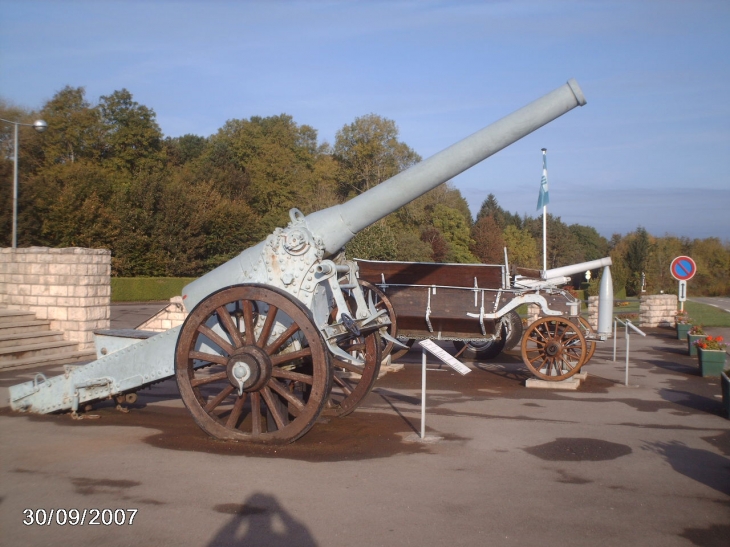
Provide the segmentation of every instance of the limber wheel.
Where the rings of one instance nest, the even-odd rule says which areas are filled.
[[[459,341],[453,341],[453,345],[459,353],[466,344],[466,348],[461,354],[465,359],[476,360],[483,360],[492,359],[498,356],[504,349],[506,341],[506,336],[499,336],[501,337],[485,341],[471,341],[467,342]]]
[[[529,326],[523,337],[521,348],[523,361],[535,376],[544,380],[557,381],[566,379],[577,373],[585,360],[587,352],[587,345],[580,328],[567,319],[556,317],[545,317],[537,320]]]
[[[520,340],[523,333],[522,321],[518,313],[513,310],[504,315],[500,320],[498,324],[502,327],[499,338],[486,341],[472,341],[468,342],[454,341],[453,343],[458,353],[466,344],[466,349],[461,353],[466,359],[479,360],[485,360],[494,358],[504,351],[513,348]]]
[[[516,311],[512,310],[505,315],[502,320],[507,329],[507,333],[505,345],[503,351],[509,350],[516,346],[521,340],[524,331],[522,319]]]
[[[582,366],[589,362],[593,355],[596,349],[597,343],[593,340],[588,340],[586,337],[587,350],[587,354],[584,362],[580,365]],[[594,331],[587,319],[581,316],[579,318],[580,324],[583,330],[584,338],[588,334],[594,333]]]
[[[206,433],[218,439],[263,443],[283,443],[292,442],[306,433],[316,421],[327,399],[332,379],[329,354],[307,308],[280,289],[263,285],[251,284],[228,287],[210,295],[193,309],[183,325],[178,338],[175,356],[176,379],[184,403],[197,423]]]
[[[358,281],[362,288],[366,303],[369,301],[369,294],[371,294],[376,310],[386,309],[390,320],[391,324],[387,329],[387,333],[393,338],[397,338],[397,320],[395,312],[391,302],[385,294],[380,288],[373,284],[363,280]],[[394,345],[390,340],[384,343],[382,351],[382,357],[383,359],[392,352]]]

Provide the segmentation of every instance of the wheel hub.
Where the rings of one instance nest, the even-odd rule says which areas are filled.
[[[239,394],[246,392],[258,391],[271,379],[272,367],[271,361],[267,353],[257,346],[245,346],[232,355],[229,360],[227,366],[227,375],[230,382],[234,387],[238,388]]]
[[[545,353],[550,357],[554,357],[559,353],[561,349],[561,345],[555,341],[551,341],[546,344],[545,349]]]

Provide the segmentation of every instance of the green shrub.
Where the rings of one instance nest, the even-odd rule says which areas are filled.
[[[144,277],[111,277],[111,298],[112,302],[135,302],[168,300],[172,297],[181,295],[182,288],[197,278],[166,278]]]

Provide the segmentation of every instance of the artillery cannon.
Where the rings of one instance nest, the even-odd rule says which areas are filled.
[[[345,260],[341,248],[361,230],[535,130],[586,102],[577,81],[571,80],[563,86],[351,200],[305,217],[299,210],[291,209],[289,226],[277,229],[265,240],[185,287],[181,296],[190,314],[182,325],[148,338],[144,333],[107,331],[97,338],[97,360],[83,366],[65,366],[65,374],[50,379],[38,373],[33,381],[10,387],[10,401],[12,409],[42,413],[71,410],[74,414],[88,402],[113,397],[120,401],[128,394],[175,375],[183,402],[199,426],[214,438],[251,442],[292,442],[308,431],[323,410],[344,416],[353,410],[371,388],[380,368],[382,335],[387,338],[388,312],[376,308],[371,297],[367,302],[357,277],[357,263]]]
[[[613,298],[610,276],[611,258],[596,260],[544,271],[515,268],[515,275],[510,275],[507,259],[504,265],[387,262],[358,260],[360,277],[369,291],[375,294],[379,306],[388,310],[391,320],[389,334],[406,340],[427,339],[451,340],[460,352],[481,359],[495,358],[503,349],[509,337],[520,338],[523,361],[535,376],[544,380],[559,381],[573,376],[593,355],[596,340],[605,340],[611,329]],[[599,326],[596,333],[580,315],[580,301],[560,287],[570,281],[568,276],[598,268],[604,268],[599,299]],[[530,325],[523,337],[521,320],[514,310],[523,303],[539,305],[543,317]]]

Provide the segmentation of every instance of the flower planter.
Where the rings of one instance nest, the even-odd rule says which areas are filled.
[[[701,340],[707,336],[703,334],[699,335],[687,334],[688,349],[688,353],[691,357],[697,356],[697,348],[694,344],[696,341]]]
[[[726,418],[730,419],[730,378],[727,372],[722,372],[721,377],[722,398],[723,408],[724,414]]]
[[[705,377],[710,376],[719,377],[724,369],[727,355],[725,350],[707,350],[698,347],[697,352],[699,363],[701,376]]]
[[[689,330],[691,329],[692,325],[690,324],[678,324],[676,325],[677,335],[677,339],[680,340],[685,340]]]

